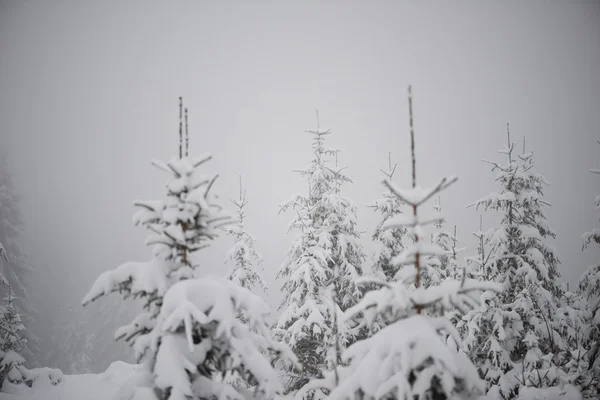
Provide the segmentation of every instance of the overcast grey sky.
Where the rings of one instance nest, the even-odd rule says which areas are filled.
[[[555,243],[564,279],[574,284],[586,267],[599,258],[596,250],[581,252],[580,235],[597,224],[592,202],[600,190],[600,180],[587,171],[600,162],[600,6],[596,1],[395,1],[211,1],[166,2],[150,1],[2,1],[0,7],[0,145],[9,149],[20,192],[31,263],[39,270],[38,293],[49,308],[77,305],[99,273],[126,261],[148,259],[151,251],[143,245],[147,232],[132,225],[133,200],[162,198],[167,176],[149,164],[152,159],[169,159],[177,150],[177,98],[182,95],[190,113],[191,153],[211,152],[215,159],[205,167],[222,175],[216,186],[224,199],[237,195],[237,175],[242,172],[249,200],[247,225],[265,258],[265,277],[272,287],[269,302],[276,307],[281,299],[274,277],[293,238],[285,233],[292,214],[277,215],[278,204],[308,187],[292,170],[310,162],[310,137],[302,130],[315,127],[314,108],[320,109],[322,125],[333,129],[328,145],[342,149],[340,159],[355,182],[343,191],[357,203],[366,247],[371,252],[370,237],[379,218],[365,205],[383,193],[379,168],[386,168],[388,150],[398,163],[397,183],[409,184],[407,85],[413,85],[419,182],[426,187],[445,174],[458,174],[459,182],[442,195],[442,205],[450,228],[457,223],[460,237],[470,255],[476,248],[471,232],[478,228],[479,214],[464,206],[496,189],[494,174],[480,159],[503,160],[495,152],[504,145],[507,121],[516,141],[527,135],[527,146],[536,152],[537,169],[551,183],[545,198],[554,205],[546,213],[558,236]],[[225,273],[224,257],[232,239],[223,237],[201,256],[209,271]],[[495,218],[486,216],[489,227]]]

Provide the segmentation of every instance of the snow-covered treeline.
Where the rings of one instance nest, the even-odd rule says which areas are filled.
[[[415,145],[413,99],[410,87],[408,92],[411,169],[399,171],[388,153],[382,196],[368,205],[381,218],[374,231],[364,238],[358,226],[358,206],[342,192],[352,182],[340,150],[326,146],[334,132],[322,128],[317,110],[316,128],[304,131],[312,140],[312,158],[305,167],[293,170],[307,181],[308,190],[293,195],[278,211],[291,215],[289,231],[296,234],[277,273],[284,296],[276,319],[263,298],[266,288],[259,249],[269,248],[245,228],[247,196],[240,177],[239,198],[230,200],[234,210],[229,212],[216,193],[218,175],[204,171],[212,155],[190,156],[187,112],[179,101],[179,154],[168,161],[151,162],[167,179],[165,191],[157,200],[136,201],[133,223],[149,232],[146,242],[151,251],[146,261],[129,261],[98,276],[81,303],[85,306],[111,295],[115,305],[134,298],[139,307],[131,322],[117,329],[112,338],[129,344],[140,368],[114,396],[120,400],[294,399],[299,400],[410,400],[477,399],[502,400],[558,399],[597,399],[600,394],[600,265],[590,266],[573,292],[560,284],[559,259],[550,242],[556,235],[545,215],[551,202],[543,197],[547,181],[536,169],[533,152],[515,145],[507,125],[507,140],[496,159],[487,161],[497,189],[468,205],[480,221],[474,253],[467,253],[442,213],[441,193],[447,190],[450,196],[457,177],[447,176],[428,186],[419,182]],[[61,385],[62,373],[58,370],[28,368],[29,342],[28,325],[20,313],[29,313],[17,245],[18,219],[0,218],[0,286],[5,296],[0,311],[0,390],[16,394],[15,388],[45,382]],[[96,333],[87,329],[86,314],[102,324],[110,318],[111,307],[71,310],[73,325],[67,325],[57,352],[73,351],[64,367],[70,373],[89,373],[95,361],[90,357]],[[233,240],[222,274],[208,275],[202,251],[223,234]],[[0,185],[0,210],[3,215],[14,215],[11,191]],[[600,242],[600,230],[590,227],[591,231],[582,235],[583,249]],[[493,213],[500,224],[484,227],[482,213]],[[400,187],[393,181],[400,174],[411,178],[410,188]],[[376,243],[375,253],[367,254],[362,244],[369,239]],[[600,210],[600,195],[593,201]]]

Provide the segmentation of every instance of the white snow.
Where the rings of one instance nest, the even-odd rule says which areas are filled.
[[[129,364],[118,361],[110,365],[106,371],[100,374],[65,375],[60,383],[53,385],[49,382],[45,382],[37,386],[30,388],[24,385],[9,385],[6,389],[8,393],[0,393],[0,400],[89,400],[128,400],[128,397],[116,396],[120,393],[126,393],[128,388],[137,378],[137,376],[141,370],[141,366]]]

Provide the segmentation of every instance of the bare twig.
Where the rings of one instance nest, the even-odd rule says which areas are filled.
[[[181,160],[182,156],[182,144],[183,140],[182,133],[182,97],[179,97],[179,157]]]
[[[186,138],[185,143],[185,156],[188,157],[189,143],[189,139],[188,120],[188,110],[189,109],[185,108],[185,134]]]

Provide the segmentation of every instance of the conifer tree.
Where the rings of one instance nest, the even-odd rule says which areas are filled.
[[[499,289],[497,285],[467,280],[460,282],[447,279],[438,286],[426,288],[421,281],[425,272],[421,271],[425,256],[445,254],[441,248],[424,240],[423,227],[439,220],[439,216],[432,217],[422,216],[417,212],[420,206],[453,183],[455,178],[445,178],[432,188],[423,189],[416,184],[416,176],[411,92],[409,86],[409,98],[412,164],[412,189],[400,189],[388,180],[383,181],[394,195],[413,209],[411,215],[397,215],[387,220],[382,229],[406,228],[414,242],[391,262],[400,268],[396,276],[397,281],[376,281],[372,278],[362,278],[359,283],[373,283],[379,285],[379,289],[369,291],[357,305],[347,310],[345,317],[350,320],[359,315],[365,316],[360,322],[367,327],[379,317],[388,324],[372,336],[350,346],[345,352],[344,359],[349,362],[349,366],[340,369],[341,382],[337,385],[329,375],[324,379],[333,389],[328,399],[351,399],[358,398],[366,400],[385,399],[437,399],[466,398],[481,392],[481,383],[473,374],[474,368],[467,358],[446,345],[446,336],[450,335],[460,344],[460,337],[447,319],[426,316],[422,313],[431,306],[442,303],[447,307],[453,304],[460,309],[467,309],[474,304],[474,293],[483,289]]]
[[[25,364],[25,360],[21,354],[24,347],[26,346],[27,340],[24,336],[25,327],[22,324],[20,315],[16,309],[16,299],[13,294],[10,286],[8,286],[8,293],[4,300],[6,305],[0,309],[0,389],[7,378],[10,383],[21,383],[24,379],[21,370]]]
[[[227,258],[233,262],[233,266],[228,273],[227,278],[240,286],[251,290],[256,287],[260,288],[263,292],[267,290],[267,286],[258,272],[256,268],[262,261],[262,256],[257,251],[255,247],[255,238],[246,229],[244,225],[245,217],[245,213],[244,209],[247,204],[246,191],[242,189],[242,181],[240,175],[240,193],[239,200],[229,200],[237,207],[237,223],[228,226],[226,230],[229,235],[233,236],[235,241],[234,245],[228,253]]]
[[[383,218],[378,224],[371,239],[379,243],[375,253],[372,271],[377,278],[383,280],[390,282],[394,280],[397,269],[392,263],[391,260],[403,252],[405,248],[406,234],[406,228],[400,227],[393,229],[383,229],[384,223],[391,217],[402,214],[405,206],[400,199],[388,190],[383,195],[383,197],[372,202],[369,206],[381,214]],[[395,163],[392,168],[391,159],[391,153],[388,154],[388,171],[380,170],[391,182],[397,166]]]
[[[20,244],[23,232],[23,226],[18,201],[6,156],[4,153],[0,153],[0,244],[0,253],[5,255],[0,263],[0,273],[9,285],[16,300],[14,305],[21,316],[23,325],[27,328],[22,333],[27,340],[21,351],[30,366],[39,364],[40,358],[39,339],[33,330],[32,326],[37,312],[27,288],[28,284],[27,280],[33,270],[27,264],[26,255]]]
[[[117,291],[124,293],[126,298],[130,296],[144,298],[146,311],[117,331],[116,338],[124,338],[133,344],[137,358],[144,361],[145,374],[135,394],[151,400],[194,400],[218,398],[242,399],[241,388],[235,388],[219,379],[232,372],[244,378],[262,398],[271,399],[280,389],[276,374],[270,365],[269,352],[286,354],[286,348],[271,340],[266,319],[268,307],[259,297],[227,280],[202,276],[202,267],[191,257],[198,251],[208,246],[224,225],[230,223],[230,216],[220,207],[217,197],[211,189],[217,177],[201,173],[198,168],[212,156],[189,157],[187,146],[183,148],[181,99],[180,101],[179,158],[174,158],[167,163],[157,162],[152,164],[171,175],[165,201],[139,201],[134,204],[140,208],[133,221],[148,228],[151,232],[146,244],[153,246],[153,258],[148,262],[128,262],[114,270],[106,272],[99,277],[83,300],[84,305],[104,295]],[[236,317],[242,313],[248,321],[241,321]],[[281,358],[293,361],[289,355]]]
[[[22,354],[27,342],[25,335],[25,328],[21,321],[21,317],[17,309],[17,300],[9,284],[7,287],[7,294],[4,299],[5,305],[0,308],[0,392],[11,392],[9,386],[14,385],[25,384],[30,387],[35,384],[41,378],[55,385],[59,383],[62,379],[62,371],[48,368],[42,368],[28,369],[26,366],[26,361]]]
[[[338,151],[324,148],[324,136],[331,134],[330,130],[321,130],[317,111],[317,129],[305,131],[313,136],[314,158],[307,167],[295,171],[308,180],[309,190],[308,196],[297,195],[282,206],[280,211],[293,210],[296,215],[290,225],[290,229],[298,229],[302,232],[294,241],[286,259],[278,273],[278,278],[285,279],[282,289],[286,294],[280,307],[283,311],[275,327],[275,334],[293,349],[303,367],[302,371],[287,370],[289,376],[288,391],[297,391],[313,379],[322,377],[322,372],[333,369],[339,363],[340,351],[360,333],[352,330],[354,323],[344,324],[335,317],[355,304],[361,295],[354,282],[362,273],[362,263],[365,258],[359,239],[355,205],[339,193],[341,185],[353,181],[341,172],[346,168],[329,167],[327,157],[337,156]],[[307,393],[299,392],[299,396],[309,399],[324,395],[318,389]]]
[[[585,398],[590,399],[600,397],[600,263],[589,267],[580,278],[577,292],[575,294],[578,303],[574,305],[575,310],[584,311],[584,318],[587,328],[583,336],[583,346],[585,350],[584,356],[582,362],[584,364],[580,372],[581,376],[579,385]],[[591,232],[587,232],[582,235],[582,239],[583,243],[582,250],[586,250],[592,243],[600,244],[600,229],[594,228]],[[595,211],[600,210],[600,194],[594,199]],[[595,174],[600,174],[600,166],[589,170]]]
[[[463,317],[463,323],[471,333],[465,344],[465,350],[478,367],[481,375],[488,383],[488,397],[501,399],[526,398],[536,391],[549,393],[548,388],[561,392],[568,382],[561,369],[569,345],[561,338],[553,317],[559,306],[560,287],[557,283],[558,273],[557,269],[558,259],[546,241],[556,236],[547,223],[542,206],[549,205],[542,199],[544,186],[548,184],[541,175],[533,172],[533,153],[524,153],[515,158],[515,145],[508,134],[508,146],[498,152],[507,156],[509,162],[503,165],[488,161],[498,173],[497,180],[501,186],[501,192],[491,194],[474,203],[477,209],[481,207],[499,212],[502,218],[500,227],[489,236],[489,243],[493,251],[486,257],[481,255],[484,279],[501,283],[505,289],[497,296],[487,293],[482,296],[482,306]]]

